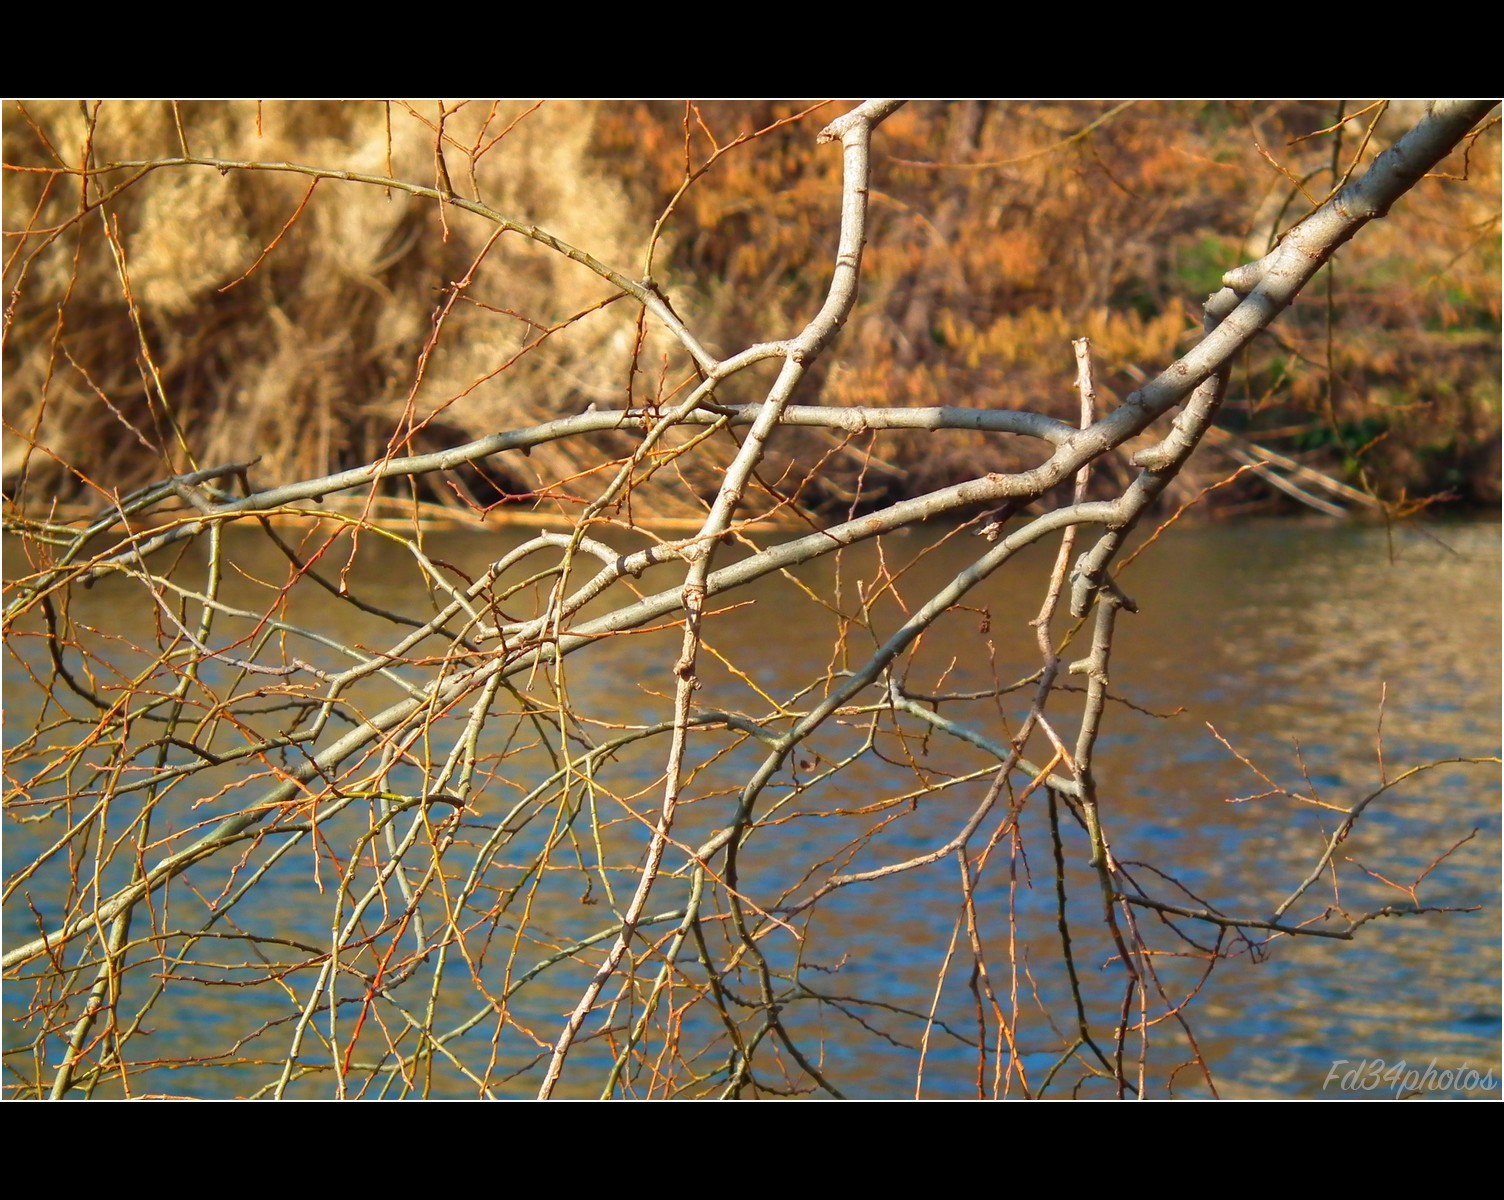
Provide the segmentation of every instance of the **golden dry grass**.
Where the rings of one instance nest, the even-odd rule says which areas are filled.
[[[694,376],[685,355],[592,271],[471,214],[396,190],[285,173],[182,166],[92,176],[82,214],[77,166],[192,156],[305,164],[437,186],[437,103],[47,102],[12,104],[5,113],[5,488],[11,500],[33,511],[59,499],[92,505],[173,471],[255,457],[258,484],[278,483],[599,407],[666,402]],[[1197,332],[1195,309],[1221,270],[1260,252],[1356,156],[1370,112],[1333,134],[1291,141],[1332,123],[1332,104],[1141,104],[1110,114],[1108,104],[914,104],[890,121],[880,142],[865,289],[833,365],[823,365],[801,403],[1034,407],[1074,420],[1069,340],[1091,336],[1110,399],[1182,351]],[[837,109],[767,103],[512,103],[446,105],[441,147],[453,191],[549,231],[634,278],[651,269],[688,325],[718,354],[791,333],[813,314],[825,287],[838,163],[812,136]],[[1327,304],[1319,288],[1244,365],[1226,421],[1254,437],[1276,428],[1275,446],[1393,498],[1450,488],[1481,502],[1496,499],[1499,432],[1499,153],[1496,127],[1472,144],[1465,181],[1429,180],[1402,210],[1342,253]],[[995,439],[898,434],[847,446],[822,433],[780,433],[763,484],[815,504],[920,490],[1023,463]],[[568,512],[598,492],[632,442],[626,435],[513,455],[422,498],[464,508],[515,493]],[[712,443],[689,460],[668,458],[632,499],[639,514],[689,514],[714,484],[728,447]],[[656,244],[650,233],[687,174],[743,134],[775,127],[722,155],[682,193]],[[1415,115],[1398,112],[1381,121],[1362,157],[1371,157]],[[732,403],[755,398],[743,382],[719,397]]]

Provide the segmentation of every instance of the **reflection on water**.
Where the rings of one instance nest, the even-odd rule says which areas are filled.
[[[1421,763],[1499,753],[1500,529],[1491,523],[1399,530],[1282,523],[1176,529],[1120,579],[1141,610],[1119,621],[1111,707],[1097,757],[1103,816],[1116,856],[1150,894],[1240,914],[1266,914],[1306,875],[1344,809]],[[1352,943],[1287,939],[1220,964],[1186,1015],[1223,1096],[1318,1096],[1337,1059],[1499,1071],[1499,795],[1496,769],[1451,763],[1420,774],[1378,798],[1342,849],[1342,892],[1323,884],[1291,916],[1312,921],[1328,903],[1354,914],[1397,903],[1447,848],[1477,830],[1419,887],[1423,905],[1480,911],[1375,920]],[[879,885],[851,886],[758,943],[773,971],[795,974],[826,1002],[789,1004],[784,1020],[847,1095],[957,1097],[977,1094],[977,1004],[955,861],[947,859]],[[531,965],[600,930],[630,892],[631,870],[600,871],[598,860],[634,863],[660,795],[666,738],[624,746],[567,794],[582,816],[518,809],[559,768],[546,715],[502,699],[517,716],[488,725],[490,763],[455,846],[473,853],[502,825],[519,830],[472,900],[468,970],[494,998]],[[742,851],[737,870],[749,904],[767,911],[801,898],[829,874],[865,870],[945,844],[988,788],[984,753],[938,733],[855,709],[813,737],[764,797],[766,827]],[[978,551],[969,535],[930,550],[933,535],[856,548],[725,598],[706,622],[699,708],[751,714],[808,706],[811,681],[838,679]],[[1019,997],[1018,1049],[1033,1084],[1053,1066],[1060,1042],[1043,1013],[1069,1018],[1044,798],[1036,793],[1020,819],[1022,842],[993,848],[973,898],[994,992]],[[934,627],[905,664],[910,693],[986,691],[1035,670],[1033,618],[1051,551],[1039,549],[985,582]],[[274,1063],[305,994],[266,985],[264,964],[215,961],[215,986],[154,1010],[153,1047],[163,1060],[226,1054],[236,1066],[150,1086],[202,1095],[249,1094],[269,1079],[232,1050],[239,1036],[260,1027]],[[669,720],[679,630],[666,624],[566,660],[567,688],[596,745],[629,726]],[[238,929],[273,931],[311,957],[330,942],[330,885],[372,814],[356,805],[320,836],[293,847],[273,878],[234,909]],[[561,962],[511,1001],[507,1035],[463,1050],[499,1095],[532,1095],[538,1061],[589,977],[589,966]],[[708,727],[691,735],[689,786],[675,833],[679,858],[724,825],[762,748],[737,732]],[[1068,831],[1068,895],[1082,988],[1099,1013],[1116,1011],[1123,987],[1075,831]],[[159,621],[109,581],[75,598],[70,620],[130,674],[129,642],[153,643]],[[234,811],[289,763],[250,762],[195,775],[168,818],[180,829]],[[373,650],[394,640],[391,621],[302,587],[277,614],[286,627],[335,629],[344,643]],[[422,608],[411,554],[371,538],[353,585],[372,606]],[[20,631],[5,662],[7,747],[35,720],[25,672],[44,670],[44,644]],[[226,599],[259,614],[287,572],[261,541],[245,540],[232,555],[239,575]],[[434,534],[424,548],[432,562],[470,578],[522,535]],[[942,706],[946,717],[1000,741],[1027,703],[1027,692]],[[33,935],[64,882],[40,871],[4,913],[7,945]],[[432,1002],[439,1028],[487,1015],[474,990],[428,997],[421,972],[399,993],[411,1013]],[[575,1049],[565,1083],[593,1095],[618,1045],[590,1036]],[[57,835],[48,824],[6,825],[6,880]],[[355,691],[349,720],[393,702],[420,676],[394,670]],[[216,625],[216,639],[248,657],[270,634],[249,617]],[[1150,1076],[1155,1095],[1189,1052],[1167,1025]],[[1189,957],[1160,964],[1168,995],[1198,989],[1204,964]],[[686,1046],[718,1035],[704,1005],[685,1008],[677,1035]],[[446,1068],[428,1083],[433,1095],[475,1095],[473,1080]],[[682,877],[664,879],[648,911],[676,910],[689,886]],[[195,868],[186,880],[210,901],[231,886],[215,869]],[[550,873],[529,873],[523,865],[546,837],[560,838]],[[26,983],[7,982],[4,1012],[15,1022],[32,1000]],[[344,664],[338,650],[305,645],[297,653],[327,671]],[[1138,913],[1151,943],[1184,949],[1147,911]],[[546,579],[509,600],[525,617],[542,602]],[[1175,1094],[1206,1094],[1198,1073],[1175,1074]],[[227,686],[234,666],[206,664],[207,688]],[[684,955],[680,987],[704,983],[692,953]],[[187,927],[205,911],[175,890]],[[546,679],[516,680],[520,693],[545,697]],[[1062,696],[1051,717],[1068,730],[1073,702]],[[301,1094],[328,1095],[327,1079],[313,1076]],[[458,710],[434,728],[452,733],[468,716]],[[267,694],[265,729],[285,722]],[[1303,804],[1273,793],[1278,786],[1317,799]],[[394,1030],[361,1040],[375,1054]],[[335,990],[359,1002],[354,975]]]

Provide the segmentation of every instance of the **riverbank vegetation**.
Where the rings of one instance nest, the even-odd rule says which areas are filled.
[[[713,352],[808,319],[828,285],[840,167],[809,136],[836,111],[827,103],[459,103],[50,102],[18,104],[5,114],[6,307],[4,483],[10,501],[33,514],[70,501],[90,509],[162,475],[255,456],[257,485],[316,477],[395,453],[417,453],[585,411],[669,404],[694,378],[689,356],[613,284],[536,241],[423,195],[286,171],[152,168],[175,157],[299,164],[454,189],[653,285]],[[840,361],[818,365],[801,385],[800,405],[1029,409],[1073,422],[1071,339],[1092,339],[1103,403],[1111,406],[1200,337],[1195,304],[1232,265],[1264,255],[1284,231],[1403,132],[1420,108],[1330,103],[968,103],[912,105],[894,116],[874,157],[863,290],[841,336]],[[1337,258],[1273,333],[1239,355],[1219,422],[1219,442],[1184,471],[1169,494],[1183,500],[1245,462],[1296,485],[1277,494],[1253,472],[1206,504],[1264,508],[1297,492],[1398,514],[1430,498],[1484,506],[1499,501],[1500,260],[1498,139],[1483,137]],[[768,494],[824,510],[858,508],[1029,465],[1026,454],[979,430],[939,439],[920,429],[856,439],[809,428],[779,433],[759,474]],[[444,482],[384,486],[467,513],[499,503],[571,516],[605,486],[601,449],[630,452],[630,437],[603,435],[465,468]],[[714,492],[729,451],[714,447],[633,490],[637,516],[694,516]],[[82,153],[90,163],[135,162],[92,183],[86,212],[65,166]],[[1099,470],[1097,488],[1117,487],[1132,476],[1131,445]],[[760,381],[728,380],[722,402],[751,401]],[[1299,481],[1311,470],[1377,503]]]

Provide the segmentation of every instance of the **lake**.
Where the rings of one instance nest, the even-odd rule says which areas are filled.
[[[1500,1062],[1500,774],[1500,739],[1500,526],[1492,521],[1378,526],[1288,521],[1175,526],[1118,578],[1140,611],[1120,615],[1095,769],[1102,822],[1115,859],[1141,894],[1173,907],[1265,920],[1312,870],[1346,809],[1379,792],[1284,923],[1328,930],[1387,907],[1431,910],[1370,919],[1351,940],[1232,932],[1158,909],[1132,909],[1157,985],[1130,995],[1081,831],[1064,801],[1053,805],[1065,871],[1056,881],[1050,799],[1018,773],[971,839],[967,888],[955,856],[804,902],[829,879],[903,862],[946,845],[985,798],[998,761],[976,742],[1006,743],[1028,706],[1039,656],[1032,627],[1054,549],[1032,547],[973,589],[899,660],[898,684],[942,724],[894,710],[870,687],[796,749],[759,798],[731,892],[715,857],[700,929],[661,971],[690,889],[689,852],[723,829],[773,735],[811,708],[988,544],[969,531],[923,529],[850,548],[708,603],[693,706],[706,720],[688,735],[679,810],[646,923],[570,1054],[559,1095],[597,1096],[662,972],[663,986],[617,1094],[717,1096],[750,1054],[742,1095],[814,1094],[809,1067],[843,1096],[877,1098],[1115,1094],[1076,1039],[1076,988],[1095,1044],[1109,1055],[1126,1004],[1128,1075],[1154,1097],[1499,1096]],[[95,1094],[224,1096],[291,1095],[533,1096],[551,1047],[625,909],[662,795],[675,683],[681,628],[668,617],[512,679],[487,698],[468,690],[416,733],[358,749],[328,783],[354,801],[310,827],[308,805],[278,807],[232,848],[187,870],[135,917],[113,1014],[90,1033]],[[294,661],[328,674],[403,637],[381,610],[429,614],[466,584],[534,531],[435,531],[413,548],[366,532],[347,584],[365,610],[310,584],[257,532],[226,531],[211,659],[192,649],[210,569],[204,540],[153,559],[158,600],[124,577],[72,592],[65,612],[73,690],[52,669],[39,616],[16,624],[4,665],[6,950],[51,927],[270,789],[304,762],[302,743],[245,751],[311,721],[320,684]],[[96,947],[78,938],[55,975],[30,966],[5,978],[6,1095],[51,1078],[94,971]],[[467,662],[435,635],[347,691],[319,745]],[[477,619],[523,621],[543,610],[551,581],[542,552],[514,567]],[[463,819],[439,804],[391,811],[462,757],[469,736],[473,776]],[[1082,676],[1064,676],[1046,714],[1066,746],[1074,746]],[[286,531],[332,581],[349,555],[349,539]],[[670,564],[634,584],[645,595],[683,578]],[[105,723],[80,693],[135,707]],[[1061,955],[1062,890],[1076,981]],[[1025,756],[1043,766],[1050,744],[1036,732]],[[591,602],[575,623],[609,610],[609,595]],[[1087,654],[1089,623],[1062,656]],[[8,545],[7,580],[26,569]],[[642,544],[601,534],[618,554]],[[388,866],[404,836],[404,873]]]

